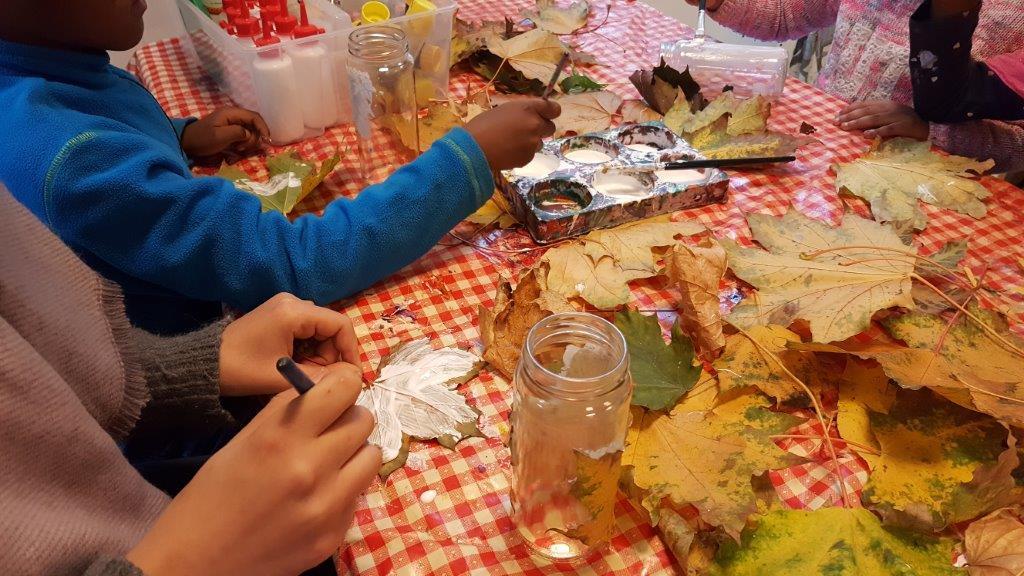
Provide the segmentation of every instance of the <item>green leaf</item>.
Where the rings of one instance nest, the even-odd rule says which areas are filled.
[[[774,511],[759,518],[756,528],[745,530],[740,546],[728,541],[721,546],[710,574],[735,576],[776,574],[790,576],[850,576],[869,575],[876,576],[947,575],[967,574],[952,565],[953,540],[914,533],[898,529],[886,529],[871,512],[861,508],[824,508],[816,511],[790,510]]]
[[[567,94],[573,94],[601,90],[606,86],[595,81],[584,74],[577,73],[563,79],[560,83],[561,91]]]
[[[630,357],[630,368],[634,383],[632,404],[655,410],[662,410],[673,407],[682,395],[693,387],[701,373],[701,366],[693,366],[694,352],[692,342],[682,331],[678,323],[673,327],[671,344],[665,344],[656,316],[644,316],[634,310],[616,314],[615,323],[626,339]]]
[[[250,176],[242,170],[234,166],[224,163],[220,168],[216,174],[216,176],[229,180],[237,182],[237,181],[250,179]]]

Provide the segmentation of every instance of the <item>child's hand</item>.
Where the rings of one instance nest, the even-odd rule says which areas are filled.
[[[264,142],[269,141],[269,129],[259,113],[236,107],[225,107],[217,110],[207,116],[188,125],[182,134],[181,147],[189,158],[207,158],[224,154],[243,156],[259,152]]]
[[[561,110],[559,105],[552,101],[535,98],[512,101],[478,115],[467,124],[466,129],[473,137],[484,153],[492,170],[503,170],[523,166],[530,162],[541,145],[543,138],[552,135],[556,129],[552,120],[560,115]]]
[[[354,404],[361,386],[361,370],[350,364],[335,364],[310,391],[300,397],[292,389],[278,395],[231,441],[202,467],[196,476],[170,504],[138,544],[125,556],[148,576],[205,576],[237,574],[292,575],[311,567],[329,557],[341,543],[352,520],[358,498],[379,470],[382,455],[378,447],[365,443],[375,424],[371,412]]]
[[[272,394],[287,389],[289,385],[276,370],[276,361],[283,356],[293,357],[295,340],[313,340],[310,358],[297,358],[299,366],[315,381],[332,365],[340,362],[360,366],[360,351],[356,336],[349,318],[343,314],[299,299],[291,294],[280,293],[262,305],[228,325],[223,332],[219,358],[221,394],[227,396]]]
[[[841,110],[836,119],[836,123],[842,129],[848,131],[863,130],[866,136],[886,138],[893,137],[907,137],[919,140],[927,140],[929,136],[929,123],[921,119],[911,107],[900,105],[890,101],[865,101],[852,104]]]

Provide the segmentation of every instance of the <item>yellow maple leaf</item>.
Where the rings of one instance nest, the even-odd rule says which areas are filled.
[[[901,391],[887,414],[872,412],[870,416],[871,430],[880,445],[880,454],[862,454],[872,466],[872,474],[863,494],[865,503],[879,511],[887,522],[914,528],[940,530],[950,524],[967,520],[1018,500],[1022,497],[1022,488],[1015,485],[1011,472],[1019,463],[1014,436],[995,420],[965,409],[924,391]]]
[[[576,450],[576,462],[577,466],[576,477],[570,490],[570,495],[580,503],[586,512],[586,519],[570,529],[566,535],[578,539],[589,547],[605,541],[610,537],[616,518],[614,507],[621,468],[622,450],[606,454],[596,459]]]
[[[821,389],[821,368],[812,353],[788,349],[788,345],[802,341],[798,335],[780,325],[754,326],[746,332],[749,336],[742,334],[730,335],[726,340],[725,353],[711,364],[718,372],[719,383],[722,391],[753,386],[781,402],[806,395],[803,390],[766,352],[770,352],[784,364],[786,368],[813,390]],[[751,342],[752,337],[757,343]]]
[[[480,209],[465,219],[468,221],[483,226],[488,226],[497,223],[497,227],[503,229],[511,227],[518,223],[514,217],[506,210],[504,209],[492,198],[485,203]]]
[[[492,35],[487,38],[486,43],[488,50],[496,56],[505,59],[507,63],[528,78],[539,80],[545,83],[549,81],[555,70],[557,64],[567,50],[555,35],[542,29],[535,29],[506,39],[496,35]]]
[[[682,244],[677,245],[667,259],[667,273],[670,280],[680,291],[679,311],[682,328],[693,340],[696,348],[705,359],[713,359],[725,345],[725,337],[722,330],[722,318],[718,293],[719,284],[727,269],[726,254],[721,245],[711,239],[697,246]]]
[[[747,215],[754,238],[769,250],[743,248],[731,241],[722,241],[729,255],[729,266],[736,275],[756,287],[757,293],[734,308],[727,320],[742,328],[770,324],[788,326],[797,318],[809,321],[814,341],[827,343],[846,339],[867,329],[875,311],[895,306],[914,308],[911,292],[911,275],[914,270],[914,259],[893,250],[913,254],[917,249],[904,245],[891,228],[851,214],[845,215],[840,228],[833,228],[792,211],[782,218],[762,215]]]
[[[860,446],[879,449],[878,442],[871,431],[870,420],[870,412],[887,413],[896,399],[896,388],[890,384],[889,378],[879,366],[859,361],[849,360],[840,381],[837,417],[837,426],[843,439],[853,443],[853,449],[861,452]]]
[[[931,143],[904,138],[876,142],[867,155],[849,163],[834,165],[836,191],[847,192],[869,201],[875,219],[882,222],[910,222],[916,230],[924,229],[928,220],[918,206],[918,200],[979,218],[984,216],[987,209],[982,201],[990,196],[990,191],[971,177],[973,173],[985,173],[994,166],[994,161],[981,162],[958,156],[944,156],[931,151]]]
[[[729,115],[726,121],[725,131],[731,135],[765,132],[767,119],[770,114],[770,103],[760,95],[746,100],[737,98],[732,92],[727,92],[711,101],[702,109],[694,112],[691,103],[681,89],[673,106],[665,113],[664,120],[666,126],[678,134],[693,134],[713,124],[724,116]]]
[[[781,434],[800,421],[796,417],[767,410],[769,399],[757,394],[745,394],[721,404],[709,412],[686,412],[678,408],[669,415],[635,409],[633,423],[628,434],[623,466],[631,466],[634,485],[646,493],[644,505],[656,516],[661,498],[669,498],[674,505],[692,504],[699,510],[703,520],[724,530],[736,539],[749,516],[757,510],[755,495],[751,485],[751,476],[791,464],[795,457],[778,448],[771,440],[772,435]]]
[[[598,230],[573,241],[557,246],[546,252],[542,260],[546,270],[546,284],[549,289],[568,298],[580,297],[600,309],[611,309],[629,302],[628,282],[654,276],[660,272],[653,250],[675,244],[677,236],[687,236],[703,232],[705,227],[690,221],[671,222],[668,217],[658,217],[605,230]]]

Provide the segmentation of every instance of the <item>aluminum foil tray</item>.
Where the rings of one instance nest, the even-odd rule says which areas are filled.
[[[547,243],[662,214],[726,201],[729,181],[725,173],[717,169],[670,171],[644,171],[636,167],[653,163],[703,158],[690,145],[659,122],[629,125],[606,131],[558,139],[546,144],[527,167],[501,172],[498,187],[508,200],[514,216],[523,223],[537,242]]]

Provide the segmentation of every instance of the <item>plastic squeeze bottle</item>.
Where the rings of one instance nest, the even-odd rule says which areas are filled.
[[[296,39],[306,39],[289,48],[289,53],[294,63],[296,76],[303,84],[303,88],[300,92],[304,122],[308,128],[319,130],[336,124],[338,120],[338,96],[331,56],[324,43],[315,37],[325,31],[310,24],[304,2],[300,2],[301,25],[294,28],[291,35]],[[286,0],[281,0],[283,9]]]
[[[292,60],[282,48],[259,51],[253,63],[253,78],[260,112],[270,131],[271,140],[276,144],[284,144],[294,142],[301,139],[305,132],[296,76]],[[280,43],[280,39],[272,34],[270,19],[263,20],[263,36],[256,39],[255,44],[260,47],[271,46]]]

